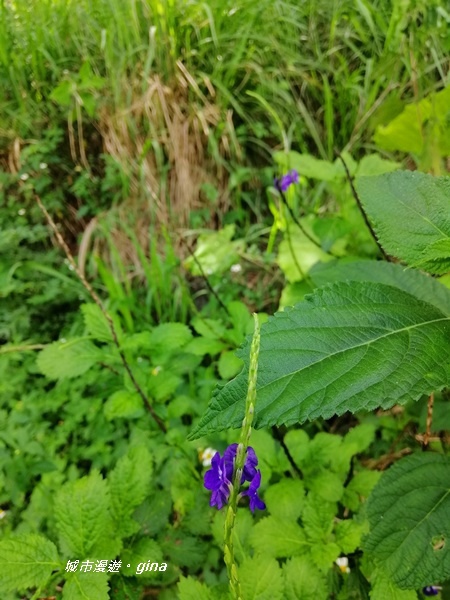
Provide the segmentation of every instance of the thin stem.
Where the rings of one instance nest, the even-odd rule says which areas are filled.
[[[126,371],[130,378],[131,382],[142,399],[146,408],[162,432],[166,434],[167,430],[164,423],[156,413],[146,395],[138,383],[124,354],[121,348],[112,318],[104,306],[99,297],[78,267],[70,250],[52,218],[43,204],[39,196],[35,195],[36,202],[43,213],[56,238],[58,243],[65,253],[68,260],[74,271],[93,300],[97,304],[108,323],[112,336],[113,342],[117,348],[120,357]]]
[[[201,264],[188,244],[181,236],[179,239],[186,248],[198,268],[203,279],[206,285],[212,294],[216,299],[221,307],[226,311],[229,316],[231,316],[228,309],[212,286],[206,274],[203,269]]]
[[[336,149],[336,154],[341,161],[343,165],[351,188],[352,194],[363,218],[365,223],[369,230],[376,244],[379,249],[385,260],[390,261],[389,257],[386,253],[381,245],[371,224],[366,213],[358,194],[354,185],[353,180],[347,165],[344,159],[340,153]]]

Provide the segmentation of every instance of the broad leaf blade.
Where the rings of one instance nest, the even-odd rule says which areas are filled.
[[[417,588],[446,580],[450,574],[450,457],[429,453],[420,453],[403,459],[384,474],[375,488],[368,502],[367,511],[371,527],[371,531],[365,546],[378,559],[387,575],[401,588]]]
[[[450,362],[442,359],[450,353],[450,318],[437,309],[396,288],[380,284],[353,282],[340,282],[326,288],[320,289],[293,308],[277,314],[262,326],[258,372],[256,414],[256,427],[297,423],[321,417],[326,418],[349,411],[372,410],[380,406],[385,408],[414,399],[443,387],[450,382]],[[249,341],[239,352],[245,363],[243,371],[223,388],[216,390],[206,414],[191,435],[191,440],[211,432],[241,426],[247,387]]]
[[[54,544],[45,537],[33,534],[29,534],[0,542],[0,562],[2,566],[2,574],[0,580],[0,591],[5,593],[43,585],[50,577],[52,571],[60,567],[57,550]]]
[[[381,244],[386,251],[411,266],[415,266],[434,274],[444,274],[450,270],[450,255],[449,251],[450,231],[450,177],[437,177],[417,172],[400,171],[373,177],[363,177],[358,179],[355,185]]]

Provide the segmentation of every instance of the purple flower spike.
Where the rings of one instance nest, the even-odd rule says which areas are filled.
[[[242,493],[243,496],[249,496],[250,500],[250,509],[253,513],[256,507],[260,510],[264,510],[266,507],[265,503],[260,499],[257,493],[261,483],[261,473],[262,472],[258,471],[251,482],[248,490]]]
[[[439,593],[440,587],[431,585],[432,586],[428,586],[424,587],[422,591],[425,596],[437,596]]]
[[[284,193],[292,184],[298,183],[299,179],[299,175],[297,171],[293,169],[286,174],[279,178],[275,178],[274,183],[275,187],[280,191]]]
[[[238,444],[231,444],[225,451],[222,458],[218,451],[211,460],[211,469],[206,472],[204,476],[204,487],[212,492],[210,503],[211,507],[216,506],[219,510],[228,502],[230,494],[230,487],[232,482],[234,466],[237,452]],[[255,451],[252,447],[248,447],[243,471],[240,484],[247,482],[251,483],[249,489],[242,494],[250,496],[250,507],[253,512],[255,508],[264,509],[265,505],[256,494],[261,482],[261,474],[256,468],[258,461]]]

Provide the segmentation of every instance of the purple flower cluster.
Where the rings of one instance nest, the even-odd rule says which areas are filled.
[[[204,476],[204,487],[212,492],[210,503],[211,507],[216,506],[219,510],[227,503],[230,495],[230,487],[232,483],[234,464],[237,452],[238,444],[231,444],[225,451],[222,458],[218,451],[211,460],[211,469],[206,472]],[[242,496],[248,496],[250,499],[250,508],[252,512],[257,508],[263,510],[266,508],[265,503],[258,497],[258,492],[261,482],[261,472],[255,468],[259,462],[252,447],[248,447],[245,463],[241,479],[241,485],[246,482],[250,483],[249,488],[241,493]]]
[[[280,178],[275,178],[274,182],[274,186],[280,191],[284,193],[293,184],[298,183],[299,179],[299,173],[295,170],[291,170]]]

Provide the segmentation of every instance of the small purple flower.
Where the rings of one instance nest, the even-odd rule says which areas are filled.
[[[248,490],[243,492],[242,491],[242,496],[249,496],[250,500],[250,508],[253,513],[256,507],[257,508],[263,511],[266,507],[265,503],[260,499],[257,493],[261,483],[261,473],[262,472],[258,471],[251,482]]]
[[[208,490],[212,491],[210,502],[210,506],[217,506],[219,510],[227,503],[230,492],[230,481],[227,477],[226,469],[224,459],[221,457],[218,451],[211,460],[211,469],[206,472],[204,478],[204,485]]]
[[[438,586],[435,586],[431,585],[432,586],[427,586],[422,589],[423,594],[426,596],[436,596],[439,594],[439,590],[442,589]]]
[[[219,510],[227,503],[230,495],[230,487],[232,483],[234,464],[237,452],[238,444],[231,444],[225,451],[222,458],[218,451],[211,460],[211,469],[206,472],[204,476],[204,487],[212,492],[210,503],[211,507],[216,506]],[[258,460],[252,447],[248,447],[247,453],[241,480],[241,485],[246,482],[250,482],[250,487],[243,495],[250,495],[250,507],[253,512],[255,507],[264,509],[265,505],[257,496],[257,489],[259,488],[261,480],[261,474],[256,468]]]
[[[277,189],[282,192],[286,192],[289,187],[293,184],[298,183],[299,179],[299,173],[294,169],[285,174],[280,178],[275,178],[274,184]]]

